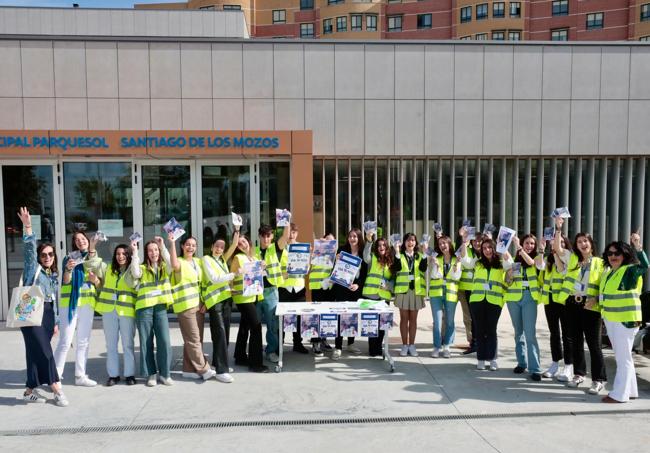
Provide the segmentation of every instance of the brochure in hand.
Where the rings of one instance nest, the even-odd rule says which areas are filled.
[[[334,265],[337,247],[337,240],[320,240],[316,239],[314,243],[313,257],[311,261],[313,266],[321,266],[329,268],[332,268]]]
[[[503,226],[499,228],[499,233],[497,238],[496,253],[502,254],[506,252],[510,246],[512,240],[516,234],[516,231]]]
[[[310,256],[310,243],[294,243],[288,245],[287,270],[288,275],[305,275],[309,272]]]
[[[163,227],[164,231],[169,234],[171,233],[175,242],[177,240],[187,232],[185,231],[180,223],[173,216]]]
[[[555,228],[553,227],[545,227],[543,232],[543,236],[546,241],[551,241],[554,239],[555,233]]]
[[[377,222],[375,221],[368,221],[363,223],[363,228],[365,233],[368,234],[376,234],[377,232]]]
[[[353,284],[355,278],[359,271],[362,262],[361,258],[350,254],[346,252],[341,252],[338,257],[331,275],[330,279],[332,282],[348,288]]]
[[[290,226],[291,212],[285,209],[276,209],[276,223],[277,227],[286,227]]]
[[[261,295],[263,292],[263,277],[264,275],[263,262],[258,260],[244,263],[243,286],[243,296],[247,297]]]
[[[243,222],[241,215],[231,212],[231,214],[232,222],[233,226],[242,226]]]
[[[552,212],[551,217],[554,218],[560,217],[561,218],[571,218],[571,216],[569,212],[568,207],[558,207],[560,208],[555,208]]]
[[[129,241],[138,243],[142,241],[143,239],[143,238],[140,233],[136,232],[135,232],[129,237]]]

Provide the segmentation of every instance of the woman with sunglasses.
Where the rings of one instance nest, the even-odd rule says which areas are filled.
[[[648,258],[642,248],[640,235],[634,232],[630,238],[631,245],[621,241],[615,241],[609,244],[605,250],[604,259],[608,266],[601,277],[599,291],[599,301],[607,332],[614,351],[617,369],[612,390],[601,400],[606,403],[621,403],[638,398],[638,391],[634,363],[631,350],[634,338],[641,324],[641,308],[640,295],[642,288],[642,277],[648,270]]]
[[[21,327],[26,349],[26,367],[27,375],[26,388],[23,394],[23,400],[36,403],[44,403],[48,400],[37,392],[37,388],[41,385],[49,385],[54,394],[55,405],[63,407],[68,405],[68,401],[62,390],[51,345],[51,337],[58,333],[58,327],[55,323],[54,306],[58,290],[58,281],[57,258],[52,243],[43,243],[36,248],[36,237],[33,233],[30,213],[26,207],[21,207],[18,215],[23,225],[24,261],[23,285],[37,285],[45,296],[42,321],[40,326],[26,327]]]

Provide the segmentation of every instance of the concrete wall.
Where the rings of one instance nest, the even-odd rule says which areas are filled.
[[[650,154],[650,46],[637,44],[568,45],[556,44],[397,43],[265,42],[44,41],[0,40],[0,129],[169,129],[264,130],[313,129],[315,155],[476,155],[605,155]]]

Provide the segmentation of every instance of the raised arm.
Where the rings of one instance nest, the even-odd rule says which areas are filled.
[[[238,245],[240,235],[238,227],[235,228],[238,228],[234,231],[232,241],[229,247],[225,252],[223,256],[225,262],[227,262],[231,257],[234,253]]]
[[[282,236],[278,239],[277,244],[278,249],[283,250],[286,246],[289,240],[290,232],[290,226],[285,226],[284,228],[283,226],[283,231]]]
[[[18,216],[22,222],[23,228],[24,256],[23,283],[27,285],[33,283],[33,282],[38,264],[36,253],[36,239],[33,234],[31,222],[31,215],[26,207],[21,207]]]

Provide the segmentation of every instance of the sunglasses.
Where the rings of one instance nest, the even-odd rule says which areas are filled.
[[[40,254],[40,258],[42,259],[49,258],[47,257],[53,258],[55,256],[54,252],[44,252]]]
[[[606,254],[608,256],[620,256],[623,254],[620,251],[608,250]]]

